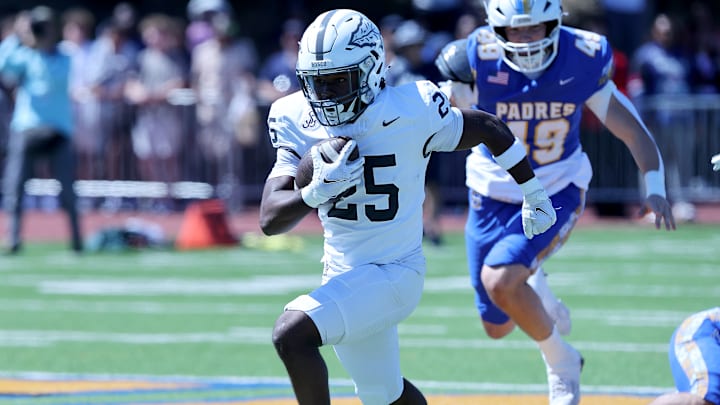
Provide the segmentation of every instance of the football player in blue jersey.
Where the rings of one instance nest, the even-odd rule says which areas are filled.
[[[302,90],[274,101],[268,116],[270,140],[277,150],[276,161],[266,181],[261,202],[259,224],[267,235],[285,232],[316,208],[325,233],[322,283],[318,288],[291,301],[277,320],[272,337],[277,353],[285,365],[299,404],[329,405],[328,370],[318,347],[329,344],[355,383],[356,393],[364,404],[427,404],[421,392],[401,375],[397,324],[410,315],[420,300],[426,267],[422,246],[424,178],[431,153],[467,149],[483,142],[523,192],[522,225],[530,236],[539,235],[553,225],[556,217],[547,194],[534,175],[524,147],[515,142],[511,131],[500,119],[483,111],[456,109],[434,83],[423,79],[396,87],[384,85],[386,70],[384,45],[378,27],[358,11],[342,9],[324,12],[307,28],[301,39],[296,71]],[[320,140],[339,136],[352,137],[332,162],[324,161],[316,144]],[[299,161],[308,150],[313,158],[313,176],[309,184],[299,189],[294,185]],[[361,155],[357,160],[348,159],[356,145]]]
[[[720,307],[715,307],[691,315],[684,320],[674,332],[670,341],[669,354],[669,361],[677,392],[665,394],[654,400],[650,405],[720,405]]]
[[[626,145],[644,176],[646,192],[640,214],[654,213],[656,228],[675,229],[675,222],[666,196],[662,159],[656,144],[632,104],[616,87],[611,78],[613,67],[612,51],[605,37],[588,31],[562,26],[563,11],[560,0],[485,0],[488,26],[479,27],[462,43],[466,46],[458,51],[457,44],[449,44],[438,57],[437,64],[449,80],[467,80],[475,89],[474,108],[495,114],[507,123],[519,143],[526,149],[540,180],[548,191],[557,211],[558,221],[549,231],[536,237],[523,235],[520,219],[521,192],[483,145],[473,148],[466,162],[466,183],[469,188],[469,212],[466,225],[466,243],[471,281],[476,291],[476,302],[487,336],[497,339],[507,336],[517,325],[538,344],[546,365],[550,405],[577,405],[580,398],[580,374],[584,360],[578,351],[562,338],[548,305],[558,300],[547,300],[545,295],[552,294],[542,280],[539,288],[528,280],[534,273],[542,278],[541,264],[566,241],[585,205],[584,197],[592,176],[590,161],[580,145],[580,122],[582,107],[587,106],[612,133]],[[452,92],[460,87],[452,85]]]

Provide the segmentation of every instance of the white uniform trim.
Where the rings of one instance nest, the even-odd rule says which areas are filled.
[[[511,146],[499,155],[494,157],[495,160],[502,169],[508,170],[516,165],[526,157],[526,152],[525,147],[521,144],[517,138],[515,138]]]

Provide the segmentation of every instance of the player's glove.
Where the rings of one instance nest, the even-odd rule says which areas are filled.
[[[356,140],[351,140],[346,143],[335,161],[331,163],[326,163],[323,159],[317,146],[311,147],[311,154],[313,161],[313,176],[311,182],[306,186],[301,189],[302,200],[309,206],[315,208],[324,203],[339,196],[345,191],[359,183],[363,172],[364,159],[361,157],[348,163],[349,156],[356,145]]]
[[[525,236],[529,239],[546,231],[555,224],[557,218],[556,213],[551,201],[542,185],[537,178],[533,178],[528,181],[520,185],[524,195],[521,214],[523,229]]]
[[[711,162],[713,165],[713,170],[716,171],[720,171],[720,154],[716,154],[716,155],[712,157]]]

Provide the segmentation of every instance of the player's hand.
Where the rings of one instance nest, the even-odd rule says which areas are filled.
[[[523,231],[528,239],[532,239],[536,235],[543,233],[553,226],[557,220],[557,216],[551,201],[543,187],[525,195],[523,199],[522,210],[521,214],[522,218]]]
[[[313,176],[311,182],[305,187],[301,189],[301,194],[303,199],[307,205],[314,208],[339,196],[345,191],[359,183],[363,172],[364,159],[361,157],[348,163],[349,156],[356,145],[356,140],[351,140],[346,143],[335,161],[331,163],[326,163],[323,159],[317,146],[311,147],[311,154],[313,161]]]
[[[717,154],[713,156],[711,160],[711,164],[713,165],[713,170],[716,171],[720,171],[720,154]]]
[[[643,217],[652,211],[655,216],[655,228],[660,229],[662,223],[664,223],[666,230],[675,230],[676,226],[670,203],[666,199],[659,195],[655,194],[652,194],[647,197],[639,211],[639,215]]]

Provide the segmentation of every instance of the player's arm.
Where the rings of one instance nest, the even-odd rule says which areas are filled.
[[[667,230],[676,228],[674,219],[670,205],[666,198],[664,171],[663,161],[656,143],[633,105],[628,98],[617,89],[614,83],[611,81],[593,95],[586,103],[589,108],[606,127],[619,139],[624,143],[631,153],[638,167],[644,175],[646,194],[646,198],[639,215],[644,215],[651,211],[655,213],[656,218],[655,223],[658,229],[663,222]]]
[[[530,239],[535,235],[545,232],[556,222],[556,214],[551,202],[543,186],[536,177],[526,153],[525,147],[518,141],[504,122],[496,116],[479,110],[462,109],[463,123],[462,135],[456,150],[468,149],[481,143],[485,144],[493,155],[497,163],[511,175],[521,188],[523,195],[522,217],[525,235]]]
[[[268,178],[265,184],[261,201],[259,223],[263,232],[268,235],[276,234],[288,231],[311,210],[336,198],[343,192],[359,183],[363,170],[363,159],[357,159],[352,162],[347,162],[357,144],[354,140],[350,140],[343,148],[334,162],[325,162],[321,156],[317,144],[311,148],[313,164],[313,175],[310,183],[298,191],[295,186],[295,177],[286,175],[274,176]],[[281,159],[289,153],[280,148],[277,159]]]
[[[285,232],[291,229],[306,215],[314,209],[307,205],[303,200],[300,190],[296,190],[294,186],[294,177],[290,176],[279,176],[266,179],[260,205],[259,221],[260,227],[264,234],[269,235],[273,235]]]
[[[464,122],[462,136],[456,150],[462,150],[469,149],[481,143],[485,144],[501,166],[508,171],[518,184],[522,184],[533,178],[535,174],[527,157],[525,148],[515,137],[505,123],[495,115],[479,110],[461,109]]]

